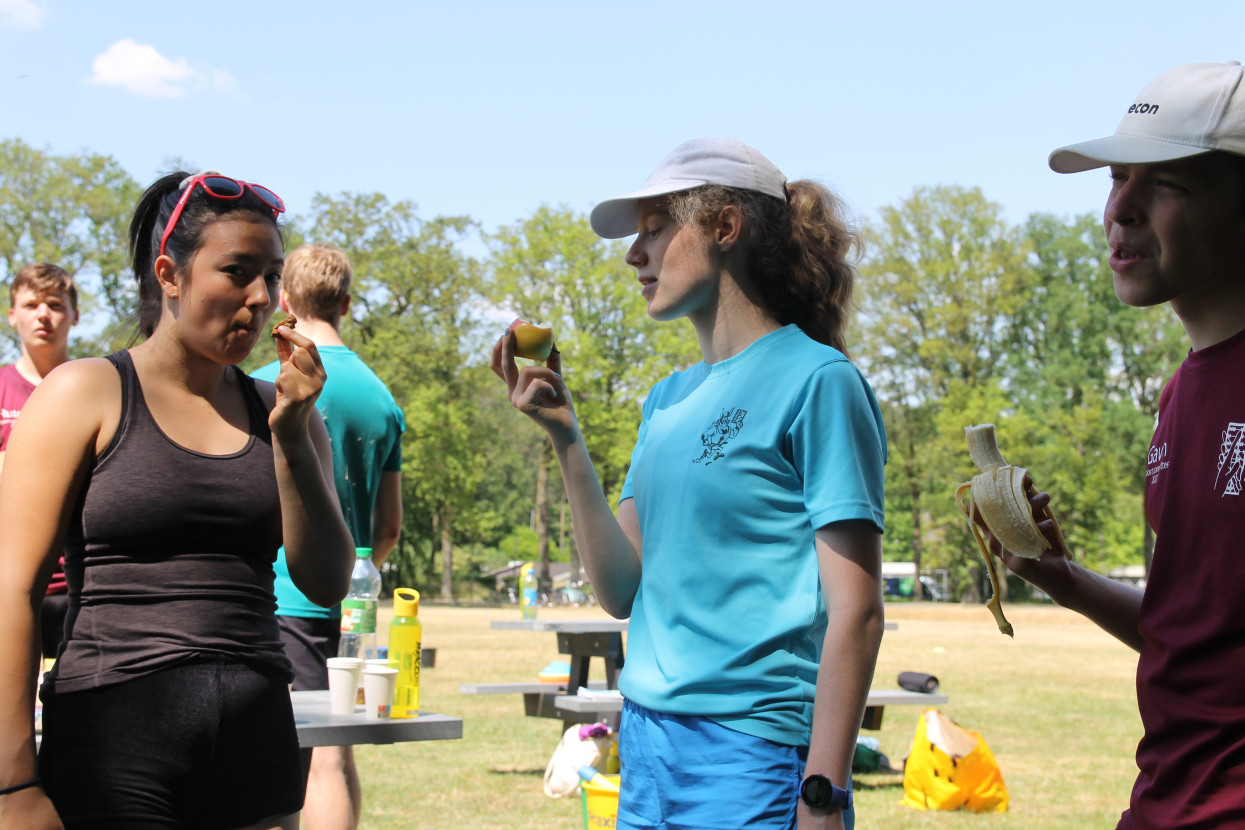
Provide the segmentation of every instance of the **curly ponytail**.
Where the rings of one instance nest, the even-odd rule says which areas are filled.
[[[806,179],[787,184],[788,202],[753,191],[710,185],[670,195],[666,209],[679,225],[691,223],[708,230],[723,207],[734,205],[744,213],[748,268],[766,308],[781,325],[794,323],[811,338],[847,354],[845,335],[862,241],[859,231],[850,221],[844,204],[826,187]]]

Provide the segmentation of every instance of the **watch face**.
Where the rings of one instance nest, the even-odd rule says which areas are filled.
[[[801,797],[808,806],[821,809],[837,806],[845,809],[851,805],[851,791],[836,788],[827,777],[819,774],[809,775],[803,782],[800,791]]]
[[[830,806],[833,787],[829,780],[825,777],[820,775],[813,775],[804,780],[801,790],[801,796],[810,807],[823,808]]]

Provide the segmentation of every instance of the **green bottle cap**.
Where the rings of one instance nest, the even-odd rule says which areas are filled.
[[[355,552],[356,558],[371,558],[373,551],[373,549],[369,547],[356,547]]]

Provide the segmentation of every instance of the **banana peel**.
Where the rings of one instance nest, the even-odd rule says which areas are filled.
[[[1001,632],[1014,637],[1014,630],[1003,613],[999,587],[1002,571],[1001,562],[990,554],[978,517],[1007,551],[1026,558],[1037,558],[1053,547],[1039,528],[1029,501],[1037,492],[1025,468],[1009,465],[999,451],[993,423],[965,427],[970,456],[980,473],[970,481],[958,485],[955,491],[956,500],[967,519],[984,560],[992,584],[993,595],[987,604]],[[1047,505],[1040,513],[1041,519],[1053,521],[1058,549],[1065,557],[1070,555],[1058,521]]]

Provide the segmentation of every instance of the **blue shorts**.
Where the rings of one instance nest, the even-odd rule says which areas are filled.
[[[796,814],[806,754],[805,748],[782,745],[733,730],[705,717],[660,714],[628,701],[624,705],[619,728],[619,749],[622,774],[620,801],[616,830],[737,830],[742,827],[790,830],[796,827]],[[844,815],[847,830],[854,828],[854,811],[850,808]]]

